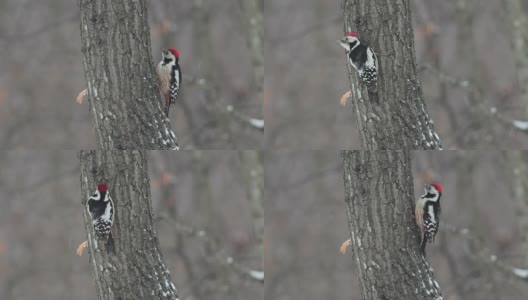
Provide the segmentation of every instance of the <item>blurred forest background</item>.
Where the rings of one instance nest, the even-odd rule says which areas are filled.
[[[163,257],[182,299],[241,299],[263,299],[263,283],[247,275],[250,270],[263,271],[262,254],[263,229],[262,176],[261,154],[253,151],[185,151],[176,153],[167,151],[148,151],[149,168],[154,216]],[[86,239],[81,203],[79,163],[76,151],[5,151],[0,153],[0,242],[0,299],[10,300],[27,299],[64,299],[91,300],[96,298],[95,285],[87,251],[79,258],[75,253],[77,246]],[[231,256],[233,264],[227,263]]]
[[[417,64],[428,112],[435,122],[436,129],[446,149],[499,149],[524,148],[528,146],[528,114],[528,3],[524,0],[470,0],[436,1],[413,0],[415,41]],[[268,146],[283,149],[294,149],[297,144],[309,149],[359,149],[359,143],[354,112],[350,103],[345,107],[340,106],[339,99],[349,88],[344,51],[336,41],[343,35],[343,22],[342,1],[306,0],[268,0],[265,5],[265,40],[266,80],[270,101],[266,101],[265,116],[269,123],[264,137]]]
[[[442,200],[442,220],[435,244],[428,246],[427,255],[446,300],[524,300],[528,292],[527,283],[489,262],[491,254],[496,255],[499,262],[520,268],[528,268],[528,204],[526,200],[528,189],[528,153],[508,151],[412,151],[415,198],[423,194],[423,185],[433,180],[443,183],[445,190]],[[265,267],[267,274],[265,293],[267,298],[280,300],[299,299],[314,300],[319,299],[352,300],[361,299],[353,256],[349,251],[344,255],[339,252],[340,244],[350,237],[346,212],[341,154],[337,151],[313,151],[289,152],[265,152],[265,181],[266,185],[265,206],[266,222],[265,237],[268,245],[265,249]],[[455,229],[467,228],[471,234],[464,236],[451,231]],[[409,217],[413,218],[413,212],[409,211]]]
[[[220,1],[179,1],[159,0],[148,1],[153,59],[156,64],[161,61],[161,48],[176,47],[181,51],[181,66],[184,77],[181,97],[170,113],[172,127],[177,136],[181,149],[259,149],[263,142],[262,121],[262,93],[263,73],[254,71],[263,69],[263,60],[255,58],[262,55],[262,46],[259,53],[249,46],[249,26],[244,26],[249,18],[256,17],[244,8],[242,0]],[[0,102],[0,132],[1,148],[23,148],[72,149],[95,149],[95,137],[86,100],[82,105],[76,104],[76,97],[86,86],[81,51],[79,10],[78,1],[54,0],[33,1],[29,0],[0,0]]]

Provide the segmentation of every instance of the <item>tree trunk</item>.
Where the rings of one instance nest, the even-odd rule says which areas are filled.
[[[507,153],[510,164],[511,172],[513,173],[511,183],[515,205],[516,205],[516,221],[519,233],[520,233],[520,247],[524,257],[520,257],[524,260],[524,265],[528,265],[528,200],[527,196],[528,192],[528,170],[527,166],[528,162],[528,153],[524,151],[508,151]]]
[[[526,49],[528,42],[528,17],[526,12],[528,11],[528,4],[522,0],[504,0],[504,4],[510,25],[510,30],[512,37],[512,45],[516,68],[520,99],[524,99],[523,103],[525,111],[525,116],[528,116],[528,104],[526,99],[528,99],[528,57],[526,54]]]
[[[362,40],[372,47],[378,58],[378,105],[374,99],[369,98],[363,83],[358,83],[356,73],[347,62],[350,80],[351,94],[355,112],[363,150],[431,149],[441,149],[441,143],[434,127],[433,122],[426,112],[421,85],[416,73],[416,65],[414,40],[411,13],[412,1],[404,0],[395,2],[390,0],[344,0],[345,31],[351,31],[358,32]]]
[[[151,52],[147,5],[146,0],[126,1],[80,0],[82,52],[93,124],[99,149],[109,150],[114,149],[178,149],[177,140],[170,126],[169,119],[164,116],[160,104],[157,75],[155,75]]]
[[[150,182],[145,151],[84,151],[80,151],[81,177],[81,192],[85,224],[88,236],[88,247],[90,254],[90,262],[95,279],[97,288],[98,299],[123,299],[178,299],[176,288],[173,284],[168,270],[165,266],[159,248],[159,243],[153,221],[150,194]],[[95,190],[96,184],[103,181],[108,184],[110,194],[114,202],[115,210],[115,217],[112,232],[115,243],[115,254],[108,253],[97,242],[86,206],[86,200]]]
[[[432,269],[423,257],[419,248],[419,230],[414,222],[414,200],[410,153],[406,151],[343,151],[344,167],[345,198],[351,235],[352,248],[363,299],[417,300],[430,299],[443,299]]]
[[[265,224],[264,215],[264,202],[263,198],[264,194],[263,166],[262,161],[262,153],[254,150],[246,150],[244,151],[239,151],[240,158],[242,166],[242,175],[246,182],[246,194],[251,206],[251,213],[253,220],[253,235],[256,237],[258,248],[255,255],[261,255],[263,252],[262,246],[263,244]],[[261,261],[261,265],[257,266],[261,269],[263,268],[263,262]]]
[[[246,30],[247,40],[252,59],[253,73],[253,84],[256,88],[257,92],[257,99],[259,99],[258,104],[263,97],[264,71],[263,34],[264,36],[262,9],[260,0],[239,0],[239,4],[242,12],[242,23]]]

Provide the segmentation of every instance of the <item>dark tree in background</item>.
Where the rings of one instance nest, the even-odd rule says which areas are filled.
[[[420,82],[417,76],[411,7],[413,1],[405,0],[396,2],[388,0],[345,0],[343,5],[345,22],[344,30],[358,32],[361,39],[371,46],[377,54],[378,62],[378,95],[379,105],[369,98],[363,84],[357,85],[357,79],[350,82],[352,100],[356,116],[362,148],[366,150],[383,149],[387,150],[408,149],[440,149],[441,145],[439,137],[436,132],[432,121],[426,111]],[[356,77],[355,73],[347,62],[350,78]]]
[[[161,104],[151,51],[147,4],[146,0],[117,2],[100,0],[80,0],[82,52],[93,125],[96,132],[98,149],[177,149],[177,139],[170,126],[169,120],[162,113]]]
[[[113,228],[113,234],[115,242],[115,255],[95,248],[93,227],[86,209],[83,210],[88,238],[88,247],[90,255],[90,260],[97,288],[98,299],[178,299],[176,288],[172,282],[170,274],[163,261],[159,247],[158,237],[154,225],[151,203],[150,182],[145,151],[114,151],[80,151],[81,177],[81,190],[83,209],[86,205],[86,200],[95,190],[97,183],[104,182],[109,183],[109,191],[114,203],[116,212]]]
[[[422,256],[419,247],[419,231],[414,222],[414,209],[413,180],[410,155],[409,151],[343,151],[344,169],[345,198],[352,242],[352,251],[356,264],[356,270],[359,280],[363,299],[419,300],[428,299],[442,299],[440,288],[435,280],[433,270]]]

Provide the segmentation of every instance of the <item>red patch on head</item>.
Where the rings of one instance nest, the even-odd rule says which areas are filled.
[[[349,32],[345,34],[346,37],[351,36],[349,37],[354,37],[359,39],[359,35],[357,33],[353,32]]]
[[[107,185],[104,183],[99,183],[97,187],[99,192],[106,192],[108,189]]]
[[[441,184],[437,183],[432,183],[431,186],[435,187],[437,191],[438,190],[441,193],[443,193],[443,186]]]
[[[170,51],[173,55],[179,59],[180,57],[180,53],[178,49],[174,48],[169,48],[168,51]]]

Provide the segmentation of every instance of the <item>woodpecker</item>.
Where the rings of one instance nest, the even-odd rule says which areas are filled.
[[[357,33],[349,32],[339,41],[341,45],[346,51],[349,63],[358,73],[361,80],[366,84],[367,88],[370,93],[377,93],[377,75],[378,65],[377,58],[373,50],[367,45],[359,40],[359,36]]]
[[[171,48],[162,51],[162,58],[161,62],[157,65],[157,74],[160,81],[160,89],[164,97],[165,101],[165,113],[168,118],[170,105],[175,104],[178,94],[182,80],[182,74],[181,69],[179,64],[180,54],[179,50],[175,48]]]
[[[425,185],[425,194],[420,197],[416,202],[415,211],[416,222],[420,230],[421,236],[421,250],[424,257],[426,256],[425,250],[427,241],[433,243],[439,227],[441,209],[440,200],[443,190],[442,184],[437,183],[433,183],[430,185]]]
[[[111,230],[115,214],[114,205],[108,191],[108,187],[104,182],[97,185],[97,189],[88,199],[87,204],[87,208],[92,220],[92,223],[94,227],[94,231],[98,239],[102,241],[106,244],[106,250],[109,252],[114,252],[114,244]]]

